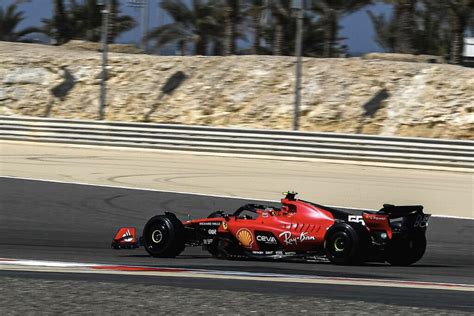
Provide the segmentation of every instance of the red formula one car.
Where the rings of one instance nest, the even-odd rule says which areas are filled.
[[[281,206],[277,207],[253,204],[246,204],[230,215],[220,211],[213,213],[207,218],[181,222],[173,212],[155,216],[144,225],[143,237],[137,238],[135,228],[125,226],[118,231],[111,245],[116,249],[144,247],[152,257],[176,257],[188,246],[202,246],[214,256],[220,258],[301,258],[305,259],[326,257],[331,262],[337,264],[361,264],[368,261],[379,262],[388,262],[394,265],[409,265],[421,259],[426,249],[426,240],[425,233],[430,215],[424,214],[422,206],[397,206],[385,204],[379,212],[363,212],[361,216],[353,215],[340,210],[296,199],[296,193],[289,191],[281,201]]]

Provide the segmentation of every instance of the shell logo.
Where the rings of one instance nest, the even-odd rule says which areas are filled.
[[[243,228],[239,230],[238,229],[236,236],[243,246],[247,248],[251,248],[254,240],[253,236],[250,230],[246,229],[247,228]]]

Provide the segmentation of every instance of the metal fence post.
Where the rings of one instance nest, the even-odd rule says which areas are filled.
[[[102,67],[101,77],[100,92],[100,99],[99,110],[98,117],[99,115],[99,120],[103,120],[105,118],[106,96],[107,66],[108,41],[108,28],[110,8],[111,3],[110,0],[105,0],[104,6],[102,12],[101,10],[102,16]]]
[[[297,25],[295,49],[295,55],[297,58],[296,69],[295,92],[294,108],[293,127],[294,131],[299,129],[299,112],[301,100],[301,88],[302,66],[302,45],[303,25],[303,21],[304,15],[303,6],[300,6],[297,10],[296,16],[297,20]]]

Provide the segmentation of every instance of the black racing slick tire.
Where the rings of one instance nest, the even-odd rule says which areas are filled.
[[[391,242],[385,249],[385,260],[392,265],[399,266],[407,266],[412,264],[420,260],[423,256],[425,252],[427,243],[425,233],[415,233],[402,237],[395,237]]]
[[[182,223],[173,214],[167,213],[169,214],[155,216],[148,221],[144,227],[143,234],[143,242],[146,250],[152,257],[170,258],[175,257],[181,253],[185,247],[185,229]]]
[[[358,265],[362,264],[367,260],[368,252],[369,252],[370,238],[369,234],[366,228],[360,224],[356,223],[338,223],[330,227],[326,235],[325,242],[325,247],[326,255],[330,262],[339,265]]]

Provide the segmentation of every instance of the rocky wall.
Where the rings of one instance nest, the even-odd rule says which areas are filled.
[[[106,120],[115,120],[278,129],[291,129],[293,116],[295,58],[270,56],[192,57],[165,57],[136,54],[111,53],[109,57]],[[328,59],[304,58],[300,118],[301,130],[465,139],[474,139],[474,69],[451,65],[403,62],[374,59]],[[96,52],[41,45],[0,42],[0,115],[25,115],[85,119],[97,119],[101,70],[101,54]]]

